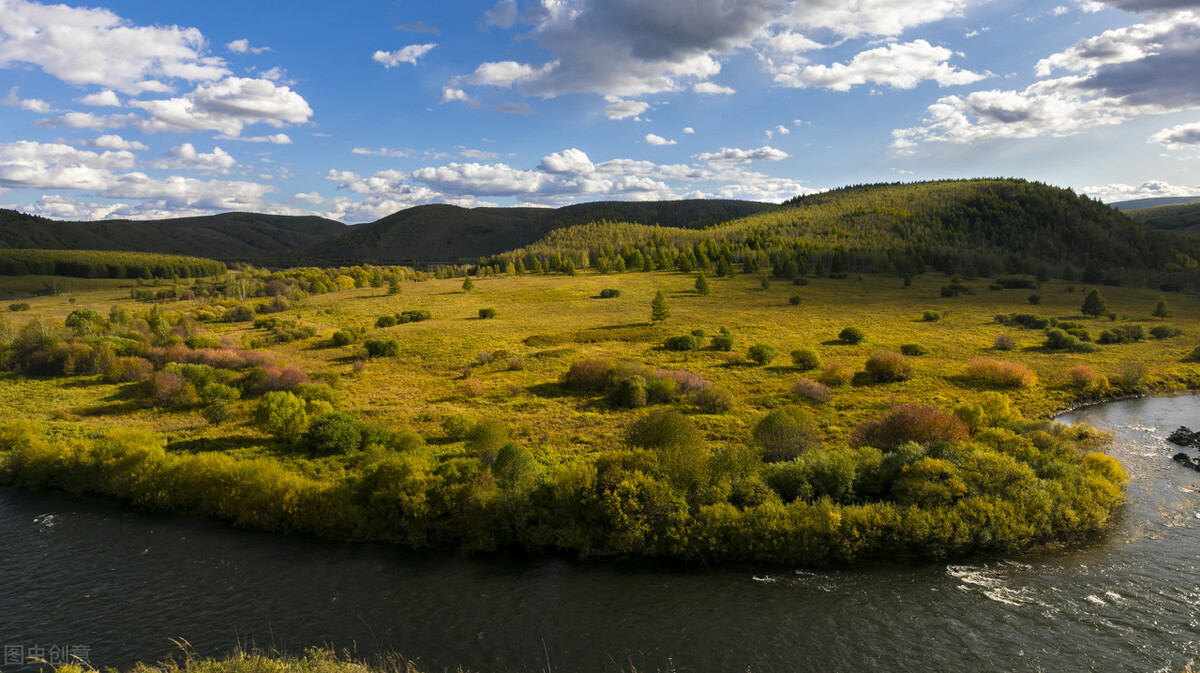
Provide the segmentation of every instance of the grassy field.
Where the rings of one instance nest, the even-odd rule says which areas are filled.
[[[811,278],[803,287],[775,278],[766,289],[757,274],[710,280],[711,295],[701,297],[694,288],[695,274],[658,272],[478,278],[467,292],[460,277],[404,283],[398,295],[367,287],[307,297],[275,316],[315,328],[315,337],[270,346],[279,365],[295,365],[313,377],[337,373],[337,407],[361,421],[389,428],[410,427],[427,440],[422,459],[437,467],[455,458],[479,458],[461,438],[448,436],[444,421],[459,416],[502,423],[546,474],[617,452],[629,463],[626,429],[648,411],[615,407],[603,393],[570,391],[559,380],[572,364],[586,359],[637,363],[654,369],[687,370],[732,393],[732,410],[706,414],[685,398],[668,405],[680,410],[698,426],[707,452],[724,447],[755,447],[754,426],[770,411],[798,404],[812,414],[827,447],[844,447],[853,428],[902,404],[933,405],[947,412],[1000,390],[1028,419],[1048,419],[1054,412],[1097,393],[1081,391],[1068,372],[1086,364],[1112,381],[1107,395],[1176,391],[1200,386],[1200,364],[1182,362],[1200,338],[1200,300],[1184,294],[1167,296],[1174,315],[1166,320],[1150,317],[1160,293],[1141,289],[1100,287],[1115,318],[1084,318],[1079,312],[1088,288],[1051,280],[1037,290],[1042,303],[1031,307],[1028,289],[988,291],[989,280],[963,281],[975,294],[943,299],[939,292],[951,279],[928,273],[905,287],[895,276],[853,276],[843,279]],[[131,399],[131,384],[109,384],[97,376],[33,377],[10,374],[0,377],[0,405],[15,418],[30,418],[53,437],[94,438],[110,430],[143,430],[163,438],[168,453],[272,459],[311,479],[343,475],[354,485],[359,463],[299,456],[257,429],[251,419],[256,399],[237,401],[233,421],[214,426],[196,409],[160,409]],[[996,322],[997,314],[1027,313],[1081,323],[1094,335],[1118,325],[1173,325],[1183,330],[1181,336],[1102,346],[1087,354],[1047,350],[1044,332]],[[56,326],[80,307],[106,314],[117,303],[142,312],[149,305],[129,300],[130,284],[109,281],[65,295],[29,298],[30,310],[5,314],[16,327],[38,317]],[[793,367],[789,352],[802,346],[815,350],[824,364],[840,363],[859,373],[850,384],[834,388],[831,403],[817,406],[797,399],[791,389],[799,377],[820,375]],[[904,344],[920,344],[928,353],[909,359],[914,371],[909,380],[876,384],[860,373],[875,351],[897,352]],[[1037,385],[999,388],[964,375],[968,363],[978,357],[1017,362],[1035,372]],[[233,345],[247,347],[267,336],[247,323],[210,322],[201,326]],[[401,347],[396,357],[365,358],[363,340],[394,337]],[[377,317],[420,308],[432,314],[428,321],[376,328]],[[662,348],[665,338],[704,330],[700,350],[677,352]],[[773,345],[779,355],[764,367],[748,360],[747,348],[759,342]],[[661,289],[671,314],[662,325],[650,324],[651,297]],[[358,343],[334,347],[330,337],[338,329],[362,329]],[[850,325],[864,330],[867,339],[854,346],[837,341],[839,332]],[[705,347],[725,327],[735,340],[729,353]],[[1015,346],[1003,352],[993,347],[998,334],[1010,334]],[[200,301],[164,303],[167,311],[188,311]],[[572,544],[544,540],[528,546],[574,548]],[[605,288],[621,290],[619,298],[598,298]],[[478,317],[484,307],[496,310],[492,320]],[[693,515],[703,500],[686,497]],[[638,463],[622,474],[651,470]]]

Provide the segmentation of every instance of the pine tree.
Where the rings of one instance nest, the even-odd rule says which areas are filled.
[[[471,291],[473,289],[474,285],[469,275],[465,277],[465,278],[462,284],[462,289],[467,292]]]
[[[770,288],[770,281],[768,275],[763,275],[761,279],[761,286],[764,291]]]
[[[710,289],[709,284],[704,273],[702,271],[695,282],[695,288],[701,296],[708,296],[710,293]]]
[[[652,310],[651,317],[652,323],[662,324],[669,317],[670,313],[665,301],[665,297],[662,291],[660,290],[656,292],[651,305]]]
[[[1098,290],[1092,289],[1086,297],[1081,309],[1082,314],[1098,317],[1107,312],[1107,306],[1106,301],[1100,294]]]
[[[1158,299],[1155,307],[1152,313],[1153,317],[1164,318],[1172,317],[1173,312],[1168,305],[1165,299],[1165,297],[1160,295]]]

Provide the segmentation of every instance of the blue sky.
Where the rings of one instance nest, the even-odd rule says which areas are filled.
[[[847,184],[983,176],[1015,176],[1046,182],[1112,200],[1200,194],[1200,0],[1062,0],[1062,4],[990,0],[502,0],[443,2],[363,0],[348,3],[209,0],[205,3],[110,1],[101,6],[0,0],[0,205],[59,219],[152,218],[241,210],[325,216],[354,224],[424,203],[554,206],[584,201],[733,198],[774,201]]]

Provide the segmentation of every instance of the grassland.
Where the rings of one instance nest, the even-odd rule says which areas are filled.
[[[164,409],[137,398],[137,383],[108,383],[96,375],[43,377],[8,374],[0,379],[0,408],[35,423],[34,430],[8,428],[0,447],[0,481],[105,492],[143,507],[212,514],[265,529],[482,549],[506,546],[587,554],[632,553],[702,561],[751,560],[826,563],[883,555],[950,556],[1073,540],[1103,530],[1119,502],[1120,469],[1087,456],[1096,438],[1055,429],[1042,422],[1064,407],[1101,396],[1200,388],[1200,365],[1183,361],[1200,335],[1200,303],[1192,296],[1170,295],[1171,319],[1151,318],[1159,293],[1141,289],[1100,287],[1114,319],[1081,317],[1085,287],[1051,280],[1037,290],[1042,303],[1031,307],[1028,290],[988,291],[988,280],[964,281],[976,294],[943,298],[947,277],[926,273],[906,288],[897,277],[869,275],[810,279],[802,287],[777,278],[765,289],[759,274],[710,279],[710,296],[695,292],[695,275],[672,272],[476,278],[469,292],[459,277],[403,283],[399,295],[371,286],[309,296],[274,316],[311,327],[315,336],[268,346],[278,364],[295,365],[314,380],[333,381],[336,407],[364,423],[388,429],[412,428],[427,442],[420,449],[374,449],[318,458],[262,432],[251,418],[258,399],[242,398],[229,421],[214,426],[197,406]],[[985,401],[999,391],[1029,422],[1011,414],[973,429],[976,438],[956,449],[936,442],[912,449],[848,448],[853,430],[903,404],[930,405],[946,412]],[[644,365],[643,371],[685,370],[730,393],[733,408],[706,414],[685,396],[646,408],[621,408],[604,393],[572,390],[561,379],[574,363],[597,360]],[[241,468],[281,475],[277,501],[298,501],[269,514],[237,513],[250,504],[209,504],[206,495],[170,496],[187,490],[174,481],[151,486],[124,481],[131,464],[175,476]],[[1084,324],[1093,334],[1119,325],[1175,325],[1183,336],[1101,346],[1093,352],[1048,351],[1044,332],[996,322],[996,315],[1027,313]],[[812,420],[821,448],[789,462],[762,464],[754,428],[768,413],[797,405]],[[29,299],[30,311],[7,316],[19,327],[28,318],[58,325],[82,307],[107,315],[114,304],[145,313],[147,306],[129,300],[130,286],[115,285]],[[474,425],[496,421],[537,466],[520,487],[490,473],[497,455],[446,422],[464,416]],[[793,367],[789,351],[811,347],[825,364],[842,363],[858,374],[823,406],[800,400],[791,391],[798,378],[819,376]],[[632,443],[627,429],[653,409],[674,408],[699,429],[699,441],[683,450]],[[896,352],[905,344],[920,344],[928,353],[908,360],[914,371],[908,380],[876,384],[860,373],[875,351]],[[1020,363],[1036,374],[1037,385],[1003,388],[964,375],[969,362],[980,357]],[[268,341],[266,331],[243,323],[204,322],[198,329],[239,347]],[[733,335],[733,350],[666,351],[664,339],[703,330],[702,346],[723,327]],[[951,492],[915,496],[887,490],[917,477],[919,463],[937,472],[928,483],[952,482]],[[382,502],[363,485],[385,477],[396,488],[440,477],[442,485]],[[1019,493],[968,475],[986,460],[1001,460],[1021,485]],[[363,341],[394,337],[400,346],[395,357],[364,357]],[[429,310],[430,320],[376,328],[377,317],[413,310]],[[1082,386],[1068,373],[1081,364],[1108,378],[1109,387]],[[747,348],[759,342],[773,345],[780,355],[763,367],[748,360]],[[671,314],[663,324],[650,323],[650,299],[662,290]],[[863,329],[866,340],[850,346],[836,337],[848,325]],[[346,328],[362,335],[350,346],[333,346],[332,334]],[[195,311],[200,300],[164,303],[167,313]],[[160,443],[139,453],[128,447],[147,436]],[[999,334],[1012,336],[1012,350],[994,349]],[[380,529],[376,519],[396,515],[396,528]],[[821,475],[835,472],[840,485],[822,486]],[[598,298],[605,288],[621,290],[617,298]],[[115,467],[111,444],[128,465]],[[492,320],[478,317],[482,308],[496,309]]]

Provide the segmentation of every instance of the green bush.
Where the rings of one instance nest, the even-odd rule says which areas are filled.
[[[599,296],[601,298],[615,298],[619,297],[621,293],[618,289],[607,288],[600,291]]]
[[[371,339],[364,342],[364,346],[367,352],[369,357],[393,357],[398,355],[400,351],[400,344],[395,338],[383,338],[381,339]]]
[[[673,401],[678,397],[680,390],[678,383],[672,378],[663,376],[652,378],[646,381],[646,391],[649,401],[653,403],[668,403]]]
[[[16,302],[18,303],[13,303],[8,306],[8,310],[12,312],[16,312],[27,311],[31,310],[31,305],[27,302]]]
[[[340,329],[332,335],[331,341],[334,345],[340,347],[354,343],[358,339],[355,333],[346,329]]]
[[[794,295],[789,298],[789,304],[794,305],[799,305],[803,299],[798,295]]]
[[[769,413],[757,423],[753,431],[754,438],[763,449],[763,459],[768,462],[776,462],[790,460],[807,451],[819,448],[823,442],[821,433],[810,413],[797,406],[789,406]]]
[[[673,351],[685,351],[696,350],[699,346],[698,339],[694,336],[689,334],[670,337],[664,342],[664,348]]]
[[[867,360],[865,364],[865,370],[869,378],[873,381],[883,383],[904,381],[910,379],[913,373],[912,365],[905,356],[895,353],[883,351],[875,351]]]
[[[904,344],[899,347],[902,355],[915,357],[927,355],[929,350],[920,344]]]
[[[1182,335],[1182,330],[1176,327],[1168,325],[1158,325],[1149,330],[1150,334],[1156,339],[1164,339]]]
[[[714,414],[727,412],[733,408],[735,403],[734,397],[727,389],[717,386],[709,386],[692,392],[689,398],[692,403],[705,413]]]
[[[695,446],[701,442],[701,435],[694,422],[675,409],[659,409],[631,423],[626,432],[626,439],[632,445],[649,449],[668,449]]]
[[[335,412],[321,417],[311,422],[304,436],[304,444],[310,453],[317,456],[344,455],[362,449],[364,434],[364,425],[348,414],[341,412]]]
[[[1074,336],[1059,328],[1052,327],[1045,330],[1046,338],[1044,345],[1046,348],[1054,350],[1067,350],[1075,352],[1092,352],[1098,349],[1095,345],[1081,341],[1078,337]],[[1104,332],[1101,335],[1101,342],[1104,343]]]
[[[448,439],[452,441],[461,441],[466,439],[476,425],[475,419],[463,414],[450,414],[443,418],[441,423],[442,429]]]
[[[719,334],[712,337],[710,343],[713,350],[729,352],[731,351],[734,345],[734,338],[730,335]]]
[[[308,428],[309,422],[304,403],[301,399],[289,392],[275,391],[266,394],[256,407],[254,414],[255,425],[262,431],[275,437],[281,441],[291,444],[296,443]]]
[[[808,371],[821,368],[822,364],[820,359],[816,352],[810,348],[799,348],[791,352],[791,356],[794,366],[801,371]]]
[[[620,381],[617,387],[612,394],[612,401],[616,406],[628,408],[640,408],[646,406],[648,399],[647,384],[646,379],[640,376],[631,376]]]
[[[480,319],[492,319],[498,314],[494,308],[482,308],[478,310],[478,315]]]
[[[846,344],[855,345],[861,343],[866,337],[865,332],[859,328],[851,326],[844,329],[838,334],[838,340]]]
[[[748,357],[760,366],[765,366],[774,360],[777,356],[778,352],[776,348],[770,344],[766,343],[759,343],[751,346],[748,350]]]
[[[806,378],[799,378],[793,386],[792,391],[793,395],[808,402],[819,405],[828,403],[833,397],[833,392],[828,386],[813,380]]]
[[[510,439],[509,430],[505,424],[497,420],[485,420],[475,425],[468,434],[466,440],[466,448],[473,453],[482,456],[495,456],[501,447],[509,443]]]
[[[427,310],[410,310],[401,312],[397,317],[400,324],[404,324],[412,322],[418,322],[431,319],[431,312]]]
[[[375,328],[383,328],[395,326],[399,319],[394,315],[383,315],[378,318],[375,324]]]
[[[934,322],[938,321],[943,317],[942,313],[933,311],[925,311],[922,316],[922,321],[927,322]]]

